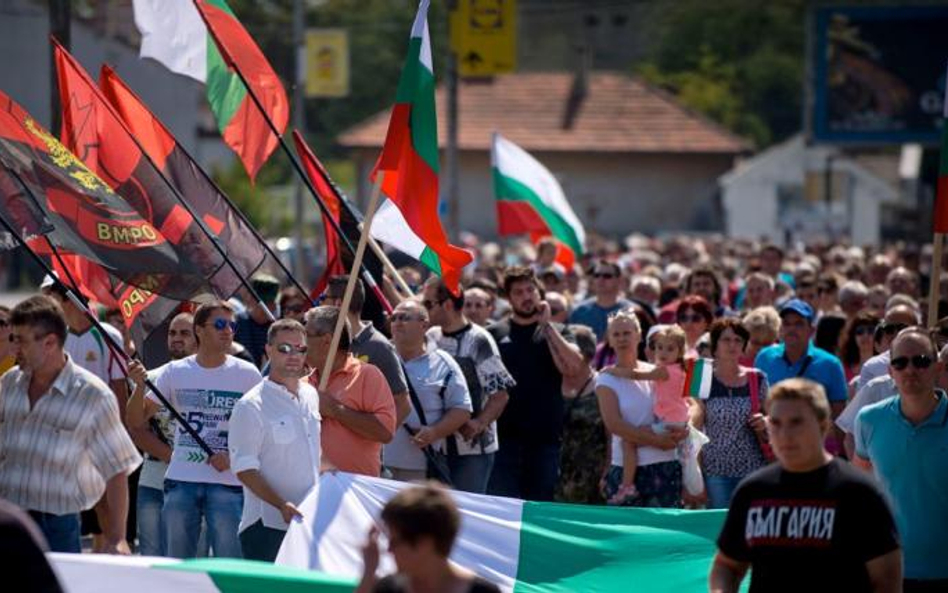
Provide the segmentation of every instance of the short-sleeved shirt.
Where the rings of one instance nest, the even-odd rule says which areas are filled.
[[[350,353],[363,362],[371,364],[380,370],[388,383],[390,389],[393,394],[407,393],[406,379],[395,348],[389,340],[370,323],[364,322],[362,328],[352,341],[350,348]]]
[[[569,317],[569,323],[574,324],[581,324],[590,327],[596,336],[598,342],[604,339],[609,316],[613,313],[631,306],[631,302],[625,299],[618,299],[616,303],[610,307],[602,307],[597,303],[595,298],[591,298],[582,302],[575,307]]]
[[[858,414],[864,407],[881,401],[897,394],[898,390],[894,381],[890,375],[885,375],[873,379],[857,391],[853,399],[849,401],[845,408],[835,421],[836,425],[844,432],[850,434],[854,434],[855,421]]]
[[[687,397],[684,393],[684,388],[686,377],[686,373],[680,364],[672,364],[663,367],[669,375],[667,379],[655,382],[655,415],[661,422],[672,422],[683,423],[688,421],[689,407]]]
[[[269,486],[283,499],[298,505],[317,482],[320,463],[320,421],[318,396],[315,388],[306,381],[299,382],[298,393],[294,394],[280,384],[266,378],[243,396],[235,405],[230,420],[229,448],[232,470],[235,474],[256,469]],[[288,525],[283,519],[280,509],[261,499],[244,484],[244,502],[239,532],[259,521],[271,529],[287,530]]]
[[[229,420],[234,406],[239,399],[262,380],[260,373],[252,363],[228,355],[222,365],[212,368],[203,367],[196,361],[196,354],[168,363],[154,384],[158,389],[191,425],[214,452],[228,452]],[[185,429],[179,424],[176,428],[172,457],[166,473],[166,479],[188,482],[241,486],[231,470],[220,472],[208,463],[208,455]],[[148,399],[157,404],[162,403],[153,392],[147,392]]]
[[[881,492],[871,476],[834,457],[828,464],[812,471],[799,473],[785,471],[779,464],[773,464],[750,475],[741,482],[734,494],[717,543],[722,553],[736,561],[751,563],[751,592],[848,591],[871,591],[866,562],[899,548],[898,537],[890,510]]]
[[[0,497],[10,501],[25,509],[61,515],[91,508],[102,496],[108,479],[121,473],[130,473],[142,461],[121,421],[116,397],[104,381],[77,365],[67,356],[66,364],[47,391],[31,409],[28,395],[31,373],[15,367],[0,378]]]
[[[477,417],[485,407],[487,399],[500,392],[507,391],[517,384],[504,365],[496,344],[486,329],[473,324],[469,324],[455,332],[446,332],[440,327],[434,327],[429,330],[428,337],[430,341],[453,357],[463,372],[471,398],[473,409],[473,417]],[[459,455],[472,455],[496,452],[499,447],[496,420],[481,433],[475,442],[468,441],[458,433],[453,435]]]
[[[408,378],[421,405],[428,426],[436,424],[450,409],[460,409],[470,412],[472,408],[470,395],[461,368],[447,353],[436,348],[430,348],[426,353],[404,363]],[[426,468],[426,459],[423,452],[410,441],[410,435],[403,426],[398,426],[392,441],[383,447],[383,458],[386,466],[395,468],[419,470]],[[416,432],[422,425],[413,403],[411,411],[404,423]],[[431,443],[434,449],[445,452],[444,439]]]
[[[616,394],[621,418],[624,422],[637,427],[650,427],[656,420],[654,413],[654,400],[655,396],[653,381],[635,380],[617,377],[604,372],[597,374],[596,387],[607,387]],[[643,466],[670,461],[674,461],[678,457],[675,450],[664,450],[647,446],[638,446],[637,466]],[[612,435],[612,465],[621,467],[623,463],[622,439],[616,435]]]
[[[561,388],[562,376],[556,366],[545,338],[537,338],[538,323],[523,325],[513,322],[508,318],[490,326],[488,330],[498,346],[504,365],[517,383],[508,390],[510,398],[504,412],[497,421],[500,441],[509,440],[542,444],[559,443],[561,439],[564,413],[564,402]],[[568,331],[561,327],[564,338],[570,339]]]
[[[866,407],[857,415],[854,434],[856,454],[872,463],[874,472],[892,504],[898,528],[903,542],[905,579],[948,579],[948,564],[943,555],[948,546],[948,425],[948,398],[943,391],[938,391],[939,402],[930,416],[918,425],[913,425],[901,412],[901,396],[895,396]]]
[[[108,384],[112,381],[124,379],[121,363],[112,353],[102,333],[94,326],[90,326],[86,331],[80,334],[74,333],[71,329],[68,333],[64,348],[75,364],[91,372]],[[121,348],[123,338],[120,332],[109,324],[101,323],[102,327],[113,339],[115,344]]]
[[[856,387],[857,392],[875,378],[887,375],[889,374],[890,354],[890,349],[883,352],[870,358],[862,365]]]
[[[383,375],[377,367],[361,361],[350,355],[342,368],[331,373],[325,391],[348,408],[358,412],[371,413],[388,430],[395,432],[396,414],[393,396]],[[323,418],[321,430],[322,457],[334,467],[343,471],[378,477],[380,473],[382,444],[365,438],[351,430],[334,418]],[[319,368],[308,377],[313,386],[319,386]]]
[[[755,366],[766,374],[771,386],[787,378],[800,377],[809,379],[822,385],[830,402],[845,402],[849,394],[842,364],[836,356],[809,343],[805,354],[793,364],[785,356],[785,346],[781,343],[764,348],[758,354],[755,360]]]

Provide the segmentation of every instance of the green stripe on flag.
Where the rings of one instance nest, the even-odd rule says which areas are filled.
[[[207,34],[207,98],[217,121],[220,133],[223,134],[247,95],[246,87],[242,84],[238,76],[229,70],[212,36]]]
[[[578,255],[583,252],[583,248],[571,225],[558,213],[545,204],[531,188],[517,180],[502,174],[496,167],[493,171],[495,194],[499,200],[522,201],[529,203],[546,223],[554,237],[560,240],[572,249]]]
[[[433,250],[426,246],[418,260],[440,277],[442,274],[441,262],[438,256]]]
[[[351,593],[357,584],[353,579],[328,575],[324,573],[280,566],[265,562],[220,558],[187,560],[180,563],[157,567],[163,569],[189,571],[207,573],[222,593],[255,593],[263,591],[270,593]]]
[[[203,0],[206,4],[214,6],[236,19],[236,15],[231,9],[225,0]]]
[[[614,508],[561,504],[524,502],[523,507],[516,592],[576,592],[639,591],[646,592],[699,591],[706,590],[707,576],[716,547],[716,539],[725,518],[725,511],[690,511],[623,508],[620,513]]]
[[[399,83],[396,95],[396,103],[411,105],[410,114],[410,128],[413,148],[425,163],[437,174],[439,170],[439,162],[435,97],[435,81],[433,73],[420,61],[420,53],[423,39],[414,37],[410,39],[408,56]]]

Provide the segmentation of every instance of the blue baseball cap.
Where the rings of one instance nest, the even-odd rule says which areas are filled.
[[[779,313],[781,317],[788,312],[796,313],[805,319],[807,322],[812,323],[814,318],[814,312],[811,306],[803,300],[796,298],[789,300],[780,307]]]

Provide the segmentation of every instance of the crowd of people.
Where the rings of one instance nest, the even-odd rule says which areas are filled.
[[[929,303],[922,291],[929,282],[948,283],[936,265],[911,246],[895,245],[872,250],[845,246],[781,246],[716,238],[632,236],[623,243],[597,241],[579,262],[567,267],[555,243],[474,246],[477,257],[457,291],[411,267],[401,271],[412,295],[384,283],[394,311],[384,319],[364,319],[368,296],[360,281],[341,312],[348,276],[333,277],[316,301],[264,274],[251,281],[261,300],[208,300],[167,324],[168,363],[147,370],[138,360],[126,365],[116,349],[135,347],[118,328],[90,322],[56,277],[43,283],[42,293],[0,314],[0,497],[26,509],[54,551],[79,551],[81,533],[92,533],[94,550],[126,554],[132,542],[142,554],[185,558],[207,555],[273,560],[304,495],[328,468],[409,482],[433,479],[453,489],[533,500],[599,505],[729,509],[711,579],[714,590],[734,590],[750,565],[754,590],[774,590],[805,577],[786,567],[825,563],[839,589],[948,591],[948,564],[940,560],[948,517],[948,302]],[[412,535],[411,514],[403,509],[382,518],[410,543],[423,540],[435,557],[446,556],[456,531],[431,540]],[[694,463],[701,485],[695,489],[686,452],[697,431],[707,439]],[[922,328],[930,306],[940,320],[935,330]],[[340,316],[345,323],[335,351],[332,337]],[[423,495],[439,504],[437,488]]]

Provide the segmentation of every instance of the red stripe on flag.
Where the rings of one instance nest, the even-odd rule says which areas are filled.
[[[543,220],[532,206],[525,202],[519,201],[497,201],[496,206],[498,225],[498,234],[502,236],[537,232],[540,228],[545,231],[545,235],[549,235],[549,229]]]
[[[192,217],[182,205],[179,204],[174,206],[172,210],[166,218],[159,232],[170,242],[177,245],[194,219]]]
[[[209,213],[203,216],[202,219],[205,224],[210,230],[214,235],[220,235],[226,223]]]

